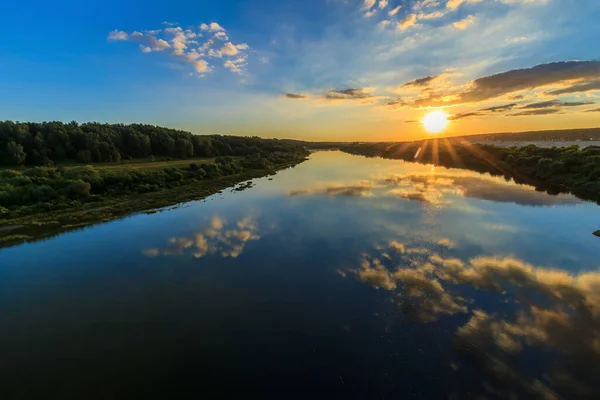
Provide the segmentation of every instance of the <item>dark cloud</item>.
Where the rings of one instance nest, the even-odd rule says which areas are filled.
[[[383,105],[390,106],[404,106],[408,104],[401,98],[397,98],[388,101]]]
[[[587,110],[584,112],[600,112],[600,108],[596,109]]]
[[[518,113],[509,114],[506,116],[512,117],[525,116],[529,116],[546,115],[559,113],[561,111],[558,109],[536,109],[538,110],[533,110],[520,112]]]
[[[303,94],[291,93],[286,93],[285,96],[290,99],[303,99],[307,98],[307,96]]]
[[[461,113],[455,114],[447,118],[449,120],[456,120],[466,118],[468,117],[479,116],[480,114],[476,112],[469,112],[467,113]]]
[[[553,107],[575,107],[587,105],[595,104],[595,102],[563,102],[555,100],[550,101],[546,101],[544,102],[532,103],[519,108],[524,109],[537,109]]]
[[[523,109],[536,109],[552,107],[558,106],[559,104],[560,103],[555,100],[551,100],[553,101],[546,101],[544,102],[532,103],[519,108]]]
[[[434,76],[427,76],[425,77],[412,80],[403,84],[404,87],[415,86],[421,87],[429,85],[432,81],[439,77],[438,76],[438,75]]]
[[[405,123],[417,123],[421,121],[415,120],[406,120]]]
[[[369,93],[363,88],[348,88],[350,89],[338,90],[330,89],[324,97],[329,100],[359,100],[373,97],[373,95]]]
[[[512,103],[508,104],[491,107],[484,109],[483,109],[479,111],[486,112],[493,112],[491,113],[498,112],[502,112],[510,110],[516,106],[517,106],[517,103]],[[521,97],[522,99],[522,96],[514,96],[517,97]]]
[[[600,90],[600,80],[593,80],[595,81],[580,83],[561,89],[559,89],[552,91],[546,93],[552,95],[557,95],[574,93],[590,91],[595,90]]]
[[[428,106],[456,104],[478,102],[490,99],[521,90],[530,90],[542,86],[572,80],[598,79],[600,75],[600,61],[568,61],[537,65],[531,68],[513,70],[479,78],[473,81],[470,88],[466,91],[457,93],[445,93],[435,95],[415,101],[416,106]],[[454,94],[455,100],[445,102],[444,98],[449,94]]]

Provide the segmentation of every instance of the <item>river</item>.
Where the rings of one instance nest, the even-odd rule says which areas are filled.
[[[153,214],[140,214],[32,243],[0,250],[0,399],[24,398],[101,399],[235,397],[297,398],[310,396],[352,398],[591,398],[600,395],[600,240],[591,233],[600,228],[600,207],[568,195],[553,196],[497,178],[471,172],[325,151],[313,153],[308,161],[269,178],[255,179],[255,187],[242,191],[229,191]]]

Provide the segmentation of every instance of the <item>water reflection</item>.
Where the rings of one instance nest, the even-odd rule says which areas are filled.
[[[293,190],[289,192],[289,196],[318,195],[326,195],[332,197],[340,196],[347,197],[371,197],[372,195],[373,183],[369,181],[361,181],[356,184],[352,185],[335,184],[335,183],[322,185],[318,187],[307,189]]]
[[[312,188],[290,190],[289,196],[317,195],[355,197],[394,196],[398,198],[437,205],[444,205],[452,203],[452,196],[477,199],[503,203],[513,203],[521,205],[536,206],[569,205],[582,202],[574,196],[564,194],[553,196],[537,191],[532,186],[519,185],[496,178],[473,174],[463,175],[446,173],[442,174],[429,173],[431,174],[394,174],[384,177],[379,177],[372,180],[364,180],[354,184],[330,183],[321,183]]]
[[[469,320],[456,330],[453,343],[456,351],[483,374],[484,387],[489,394],[505,397],[524,395],[539,398],[587,398],[600,395],[600,385],[597,380],[600,373],[600,272],[595,272],[572,275],[565,271],[532,265],[518,259],[507,257],[476,256],[467,260],[439,255],[453,245],[446,238],[430,244],[428,254],[393,240],[386,246],[376,246],[372,254],[362,254],[358,267],[346,271],[373,287],[393,292],[392,300],[407,317],[416,322],[430,323],[445,317],[469,314]],[[541,361],[533,365],[521,362],[535,354]],[[485,292],[502,297],[491,303]],[[492,305],[496,308],[492,312],[486,309]],[[497,303],[504,303],[507,307],[498,307]]]
[[[150,248],[143,250],[143,254],[150,257],[177,255],[184,255],[186,252],[191,254],[195,258],[201,258],[207,255],[218,255],[225,258],[236,258],[242,253],[247,242],[260,239],[258,232],[258,227],[251,217],[244,218],[229,226],[221,217],[214,216],[206,228],[191,237],[174,237],[169,239],[168,244],[164,249]]]

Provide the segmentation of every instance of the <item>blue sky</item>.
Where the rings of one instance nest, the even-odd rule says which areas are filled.
[[[600,126],[599,104],[600,92],[600,2],[593,0],[320,0],[286,1],[263,0],[92,2],[68,1],[48,2],[13,2],[2,6],[3,23],[0,30],[6,40],[0,50],[0,119],[31,121],[62,120],[151,123],[203,133],[223,133],[330,140],[400,140],[426,135],[419,121],[434,108],[453,116],[446,134]]]

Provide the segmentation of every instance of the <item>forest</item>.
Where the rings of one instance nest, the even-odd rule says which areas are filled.
[[[554,130],[531,131],[482,134],[457,137],[455,138],[472,142],[481,141],[596,141],[600,140],[600,128],[589,128],[587,129],[576,129]]]
[[[423,141],[400,143],[355,143],[344,146],[341,150],[352,154],[393,159],[430,164],[451,168],[462,168],[504,177],[519,183],[530,184],[551,194],[564,193],[572,193],[583,199],[600,202],[600,146],[592,146],[582,149],[577,146],[544,148],[533,145],[521,147],[502,147],[490,145],[474,144],[458,139],[435,139]]]
[[[263,139],[256,137],[243,137],[216,135],[195,135],[188,132],[150,125],[136,124],[125,125],[121,124],[83,123],[42,122],[44,123],[0,121],[0,164],[7,166],[33,165],[38,166],[49,166],[71,162],[84,164],[109,162],[113,163],[128,160],[152,157],[183,159],[195,157],[244,156],[254,154],[297,151],[300,145],[274,139]]]
[[[308,153],[303,146],[282,141],[252,137],[216,136],[200,136],[186,132],[148,125],[116,125],[92,123],[85,124],[52,122],[42,123],[0,122],[0,160],[4,167],[0,169],[0,222],[38,214],[98,205],[105,201],[162,191],[173,194],[173,201],[182,199],[181,193],[172,189],[234,175],[240,181],[257,175],[256,171],[262,171],[263,175],[274,171],[283,166],[303,161]],[[223,182],[218,182],[212,192],[218,191]]]

